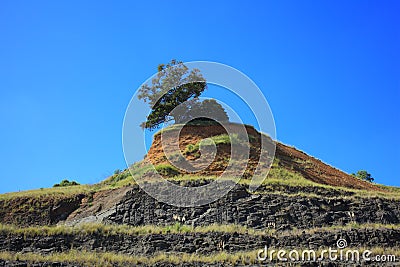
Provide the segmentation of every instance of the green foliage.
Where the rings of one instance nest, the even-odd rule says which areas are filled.
[[[113,175],[108,178],[102,182],[101,183],[101,184],[110,185],[114,187],[119,182],[125,180],[131,176],[129,170],[119,171],[121,170],[116,170]]]
[[[160,164],[155,166],[156,171],[161,175],[169,177],[173,177],[179,175],[180,173],[177,168],[169,164]]]
[[[191,121],[210,122],[228,122],[229,118],[226,112],[222,106],[216,100],[212,99],[207,99],[200,102],[196,97],[194,99],[187,101],[178,107],[173,111],[172,116],[174,116],[175,123],[186,123]]]
[[[172,120],[171,116],[172,116],[171,112],[176,107],[188,100],[199,97],[202,92],[206,89],[207,85],[205,80],[198,69],[189,70],[181,61],[172,60],[168,65],[159,65],[158,68],[159,71],[157,75],[152,81],[151,86],[146,84],[141,87],[139,93],[138,98],[143,100],[149,104],[152,109],[145,122],[140,125],[144,128],[152,129],[156,128],[163,123]]]
[[[130,176],[131,176],[130,172],[128,170],[112,175],[114,176],[113,181],[116,182],[123,180],[129,177]]]
[[[230,144],[231,142],[230,136],[226,134],[221,135],[215,136],[201,140],[198,144],[200,148],[201,147],[212,146],[213,143],[215,143],[215,145],[224,144]],[[234,138],[234,133],[232,136],[231,134],[232,142]]]
[[[142,162],[137,162],[139,163],[132,164],[129,169],[132,174],[133,177],[142,176],[151,171],[152,169],[152,165],[146,164],[142,164]]]
[[[355,175],[354,172],[352,175],[362,180],[368,181],[369,182],[373,182],[374,180],[374,179],[371,175],[371,174],[364,170],[362,170],[358,171]]]
[[[198,148],[196,148],[196,146],[192,144],[188,144],[185,149],[185,153],[192,153],[198,150]]]
[[[60,187],[75,186],[80,184],[75,181],[70,181],[66,179],[62,180],[59,184],[54,184],[53,188],[54,187]]]
[[[180,222],[176,222],[175,224],[171,226],[167,226],[166,229],[166,233],[184,233],[193,232],[194,229],[191,227],[187,225],[181,224]]]
[[[185,125],[192,126],[204,126],[221,125],[216,121],[211,119],[199,118],[198,119],[194,119],[186,123]]]

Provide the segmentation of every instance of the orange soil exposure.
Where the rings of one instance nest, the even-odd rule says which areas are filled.
[[[253,127],[240,125],[241,124],[228,123],[230,124],[225,125],[226,129],[220,125],[192,126],[191,125],[183,127],[179,134],[179,146],[180,152],[184,155],[187,160],[197,167],[202,167],[201,162],[195,165],[193,161],[199,158],[199,154],[191,153],[185,155],[184,152],[188,144],[194,145],[204,139],[207,138],[224,134],[227,134],[227,130],[232,133],[236,133],[245,130],[249,136],[256,137],[256,141],[251,144],[249,154],[250,152],[250,161],[245,161],[237,162],[238,169],[245,170],[245,177],[251,176],[257,165],[260,152],[259,145],[260,134]],[[169,151],[175,151],[170,147],[177,147],[178,145],[176,140],[174,140],[173,135],[176,134],[177,130],[171,130],[163,133],[164,149],[162,145],[160,134],[155,135],[152,145],[146,157],[153,165],[164,164],[169,162],[165,155]],[[206,164],[202,171],[195,172],[194,174],[201,175],[221,175],[228,165],[231,155],[231,144],[219,144],[217,147],[217,152],[214,159],[210,165]],[[191,173],[189,172],[181,172],[184,173]]]
[[[276,152],[272,146],[270,146],[271,154],[275,153],[275,158],[279,159],[279,165],[284,168],[301,174],[305,178],[314,182],[321,184],[351,188],[378,191],[385,191],[374,184],[356,178],[324,163],[292,147],[276,142]],[[197,159],[199,155],[189,154],[184,153],[186,147],[190,144],[194,145],[203,139],[228,133],[221,125],[185,125],[179,133],[179,147],[182,154],[189,162]],[[146,157],[153,165],[164,164],[170,163],[165,155],[165,151],[171,151],[170,148],[178,145],[176,140],[173,140],[172,135],[177,134],[177,130],[168,130],[163,135],[164,143],[166,146],[164,151],[161,142],[161,134],[155,135],[152,145]],[[215,158],[209,166],[200,171],[192,173],[196,175],[219,175],[223,173],[226,168],[231,156],[231,144],[222,144],[217,146],[217,152]],[[254,137],[250,143],[250,158],[244,162],[240,162],[241,166],[247,166],[243,177],[250,178],[257,166],[260,156],[260,139],[262,135],[252,127],[246,125],[245,128],[248,135]],[[229,132],[234,132],[244,125],[231,123],[226,126]],[[181,171],[181,173],[187,174],[191,172]],[[264,163],[268,160],[264,159],[260,161]],[[263,164],[268,168],[270,164]]]
[[[293,170],[299,173],[305,178],[317,183],[334,186],[338,186],[356,189],[362,189],[376,191],[384,191],[384,190],[373,184],[356,178],[337,169],[324,163],[321,161],[310,156],[303,152],[280,143],[277,143],[275,157],[279,159],[279,163],[282,167]]]

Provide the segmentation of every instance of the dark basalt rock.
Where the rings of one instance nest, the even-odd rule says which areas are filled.
[[[206,255],[220,251],[233,252],[262,249],[266,246],[272,248],[299,248],[306,247],[311,249],[328,248],[336,248],[336,241],[341,238],[346,240],[350,247],[400,247],[400,229],[367,229],[321,231],[310,234],[305,232],[294,235],[290,235],[278,233],[270,235],[251,235],[244,233],[229,233],[219,232],[168,234],[124,235],[102,235],[101,233],[89,234],[42,236],[29,236],[0,233],[0,251],[29,252],[44,254],[56,252],[65,252],[71,249],[101,252],[115,252],[133,255],[150,255],[159,252],[177,252],[194,253]]]
[[[250,194],[244,186],[238,185],[221,199],[208,205],[188,208],[179,208],[159,202],[149,196],[138,187],[133,187],[116,206],[114,211],[108,217],[104,218],[104,223],[125,224],[137,226],[149,224],[162,225],[172,224],[178,221],[182,223],[194,226],[216,224],[238,224],[258,229],[273,228],[280,230],[295,228],[305,229],[309,228],[338,225],[345,225],[349,223],[369,223],[396,224],[400,222],[400,201],[380,198],[363,198],[354,196],[340,195],[335,190],[316,188],[307,189],[315,196],[309,196],[302,194],[292,194],[272,193]],[[326,197],[331,193],[337,197]]]

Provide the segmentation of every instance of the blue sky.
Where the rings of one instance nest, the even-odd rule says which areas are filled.
[[[156,66],[173,58],[185,61],[206,60],[224,63],[242,71],[258,84],[265,95],[274,114],[278,140],[294,146],[348,173],[366,168],[379,183],[400,186],[400,127],[399,122],[400,84],[400,5],[398,1],[175,1],[11,1],[0,1],[0,168],[0,192],[14,191],[51,186],[65,178],[85,183],[95,183],[105,178],[115,170],[125,168],[121,142],[122,124],[125,110],[135,90],[156,70]]]

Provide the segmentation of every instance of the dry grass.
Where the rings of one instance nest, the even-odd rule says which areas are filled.
[[[400,230],[400,224],[360,224],[352,223],[345,226],[332,226],[307,229],[294,229],[281,232],[277,232],[273,229],[269,229],[259,230],[240,225],[230,224],[225,225],[215,224],[204,226],[193,227],[188,225],[177,223],[173,225],[162,226],[150,225],[139,226],[119,225],[108,225],[97,223],[92,223],[75,226],[58,225],[54,226],[34,226],[22,228],[14,225],[0,224],[0,234],[10,235],[37,236],[72,235],[87,235],[100,234],[104,236],[123,235],[138,235],[161,234],[172,234],[203,233],[215,232],[224,233],[236,233],[257,236],[298,236],[304,233],[313,234],[319,232],[332,232],[341,230],[360,229],[393,229]]]
[[[233,265],[241,264],[245,265],[261,263],[257,258],[259,250],[244,251],[233,253],[223,252],[218,252],[208,255],[181,253],[165,253],[152,255],[147,257],[130,255],[108,252],[95,252],[76,250],[71,250],[67,252],[54,253],[47,255],[43,255],[32,253],[22,253],[0,252],[0,259],[11,261],[24,261],[32,264],[42,262],[58,262],[83,265],[84,266],[110,266],[143,265],[152,266],[155,264],[169,264],[192,263],[204,264],[221,263]],[[400,252],[400,248],[384,248],[380,247],[364,248],[353,248],[349,247],[344,250],[345,253],[348,250],[357,250],[362,252],[368,249],[372,252],[372,255],[393,255],[398,259]],[[288,256],[288,250],[281,248],[268,248],[268,251],[273,251],[284,250]],[[316,259],[320,259],[322,250],[316,251]],[[277,261],[277,253],[273,253],[272,258],[273,263]],[[299,254],[310,248],[298,248]],[[323,259],[328,260],[326,253]]]
[[[30,263],[47,262],[58,262],[76,264],[87,266],[124,266],[128,265],[133,266],[141,264],[151,266],[157,263],[162,263],[177,264],[185,262],[188,263],[192,263],[196,262],[205,264],[209,263],[220,262],[235,264],[242,263],[255,263],[257,255],[255,251],[245,252],[240,252],[232,254],[224,252],[217,253],[210,255],[205,255],[182,253],[170,253],[158,254],[147,257],[143,256],[134,256],[109,252],[101,253],[85,251],[72,250],[62,253],[53,253],[49,255],[40,255],[32,253],[22,253],[0,252],[0,259],[11,261],[25,261]]]
[[[138,235],[157,234],[202,233],[213,232],[234,233],[234,232],[243,234],[256,235],[272,234],[272,230],[265,230],[265,231],[248,228],[244,226],[231,224],[225,225],[211,224],[213,225],[193,227],[188,225],[177,223],[173,225],[162,226],[150,225],[139,226],[119,225],[109,225],[93,223],[94,224],[84,224],[76,226],[57,225],[55,226],[34,226],[22,228],[14,225],[0,224],[0,233],[5,234],[11,234],[29,236],[42,236],[65,235],[83,235],[100,234],[105,236],[120,235]]]
[[[346,225],[339,225],[320,227],[305,229],[299,229],[295,228],[279,233],[279,236],[300,236],[304,234],[307,234],[312,235],[316,233],[326,232],[347,231],[353,229],[366,229],[370,230],[389,229],[400,230],[400,224],[390,224],[368,223],[364,224],[354,223],[350,223]]]

